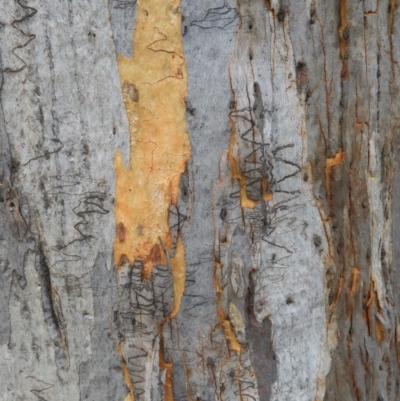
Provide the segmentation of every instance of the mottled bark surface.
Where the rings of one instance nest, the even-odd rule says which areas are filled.
[[[0,2],[0,190],[3,207],[0,211],[0,399],[6,401],[45,400],[205,401],[334,400],[392,401],[400,399],[398,345],[400,293],[399,127],[399,7],[396,0],[237,0],[152,0],[66,1],[10,0]]]

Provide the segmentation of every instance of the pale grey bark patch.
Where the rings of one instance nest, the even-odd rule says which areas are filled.
[[[211,1],[194,2],[188,1],[181,1],[183,18],[182,27],[184,50],[188,75],[188,92],[186,100],[188,132],[191,140],[192,158],[188,165],[188,175],[181,180],[180,210],[186,217],[181,229],[186,252],[187,275],[185,292],[182,298],[179,314],[174,320],[164,326],[164,346],[166,359],[173,363],[173,391],[176,400],[198,399],[203,400],[214,400],[219,392],[219,340],[226,348],[226,340],[222,332],[216,343],[215,331],[219,331],[215,297],[213,247],[214,242],[212,200],[213,186],[218,176],[219,156],[228,145],[230,136],[230,128],[227,116],[231,99],[228,71],[227,67],[232,48],[236,26],[230,24],[222,30],[218,28],[204,29],[196,24],[195,20],[202,20],[219,5]],[[228,7],[236,8],[235,2],[228,2]],[[185,200],[185,193],[191,194],[191,199]],[[205,91],[207,83],[213,84]],[[216,365],[209,364],[214,360]]]
[[[5,218],[4,209],[0,208],[0,225],[3,229],[0,235],[0,275],[1,279],[0,284],[1,291],[0,296],[0,344],[8,344],[10,340],[11,321],[10,320],[10,309],[9,307],[11,283],[13,279],[22,291],[27,284],[24,272],[25,259],[27,258],[29,250],[34,244],[19,241],[14,237],[8,225],[8,222]]]
[[[129,391],[123,379],[121,363],[121,359],[117,351],[117,327],[118,315],[116,271],[113,269],[107,270],[106,262],[102,254],[99,253],[93,269],[90,274],[90,287],[93,293],[93,316],[87,313],[85,314],[86,319],[92,320],[93,327],[90,333],[90,340],[92,345],[92,354],[90,360],[81,364],[79,368],[80,381],[80,401],[111,400],[123,400]]]
[[[0,165],[0,177],[2,185],[1,189],[2,191],[2,203],[4,200],[4,190],[3,186],[7,184],[10,179],[11,156],[10,147],[8,133],[7,134],[6,126],[3,109],[2,102],[0,102]],[[0,96],[2,90],[4,81],[4,77],[2,61],[1,54],[0,55]]]
[[[103,261],[109,269],[113,268],[112,247],[115,233],[113,212],[114,176],[113,163],[115,151],[120,148],[126,160],[129,150],[129,134],[122,98],[106,2],[92,3],[74,1],[65,3],[12,1],[1,5],[1,54],[4,76],[1,87],[2,114],[0,118],[1,166],[1,197],[5,207],[0,211],[0,238],[1,312],[1,399],[6,401],[27,400],[79,399],[87,389],[79,376],[79,367],[89,361],[100,346],[96,342],[100,338],[90,335],[93,328],[93,299],[89,275],[101,250],[104,256]],[[112,376],[116,384],[115,394],[124,397],[127,392],[120,365],[114,370],[118,359],[114,343],[110,342],[108,352],[114,363]],[[95,373],[87,381],[98,388],[103,379]],[[105,360],[104,371],[109,372],[109,364]]]
[[[111,25],[115,46],[116,53],[121,54],[129,58],[132,56],[133,50],[133,32],[135,24],[136,12],[136,6],[137,0],[108,0],[108,7],[111,21]]]
[[[69,360],[68,345],[68,339],[66,331],[66,325],[59,296],[52,284],[52,280],[50,270],[41,244],[39,242],[35,263],[35,267],[40,278],[40,283],[42,292],[41,301],[42,299],[43,316],[47,326],[49,336],[54,343],[55,355],[55,362],[58,370],[67,370],[70,364]]]
[[[392,246],[392,267],[388,272],[392,295],[395,302],[397,314],[400,314],[400,241],[397,239],[400,239],[400,203],[395,200],[392,204],[392,235],[394,240]],[[397,200],[400,199],[400,171],[397,167],[393,180],[393,199]],[[382,263],[386,267],[387,264],[386,259],[386,254],[388,250],[382,253]],[[400,151],[396,151],[396,163],[400,164]]]
[[[11,326],[10,317],[9,302],[11,282],[14,278],[22,290],[26,287],[26,279],[24,275],[24,269],[25,259],[29,251],[29,248],[33,246],[32,239],[28,241],[22,241],[27,233],[29,217],[29,212],[26,198],[21,196],[19,192],[12,184],[12,173],[15,173],[15,166],[13,166],[9,140],[9,135],[6,127],[2,103],[2,91],[4,80],[3,68],[0,55],[0,170],[0,202],[4,205],[0,210],[0,226],[2,229],[0,236],[0,265],[1,283],[0,306],[0,344],[8,344],[10,340]]]
[[[271,399],[271,383],[274,383],[277,379],[276,356],[273,349],[272,336],[272,323],[267,316],[261,323],[257,321],[254,311],[254,306],[255,288],[251,271],[249,274],[249,285],[246,302],[246,319],[247,335],[250,351],[250,359],[257,378],[257,382],[259,397],[260,401],[267,401]]]

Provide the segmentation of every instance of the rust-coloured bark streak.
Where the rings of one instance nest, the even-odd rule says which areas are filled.
[[[187,78],[181,33],[181,13],[179,0],[138,0],[136,23],[133,39],[134,54],[131,59],[119,54],[118,65],[123,97],[129,124],[131,142],[130,155],[130,165],[127,169],[122,160],[122,154],[118,152],[115,159],[116,181],[115,216],[117,225],[114,247],[115,263],[118,267],[126,257],[132,265],[135,261],[142,261],[142,279],[149,279],[154,265],[170,263],[174,281],[174,303],[172,311],[160,326],[159,331],[161,337],[160,368],[167,370],[164,389],[166,401],[173,401],[172,382],[172,364],[165,361],[162,348],[162,324],[177,315],[184,290],[186,268],[184,247],[180,233],[174,247],[169,227],[168,218],[170,206],[178,204],[180,178],[190,157],[190,143],[186,130],[185,107],[184,101],[187,90]],[[133,400],[132,383],[125,376],[130,392],[130,396]]]
[[[213,276],[216,293],[217,309],[218,316],[219,320],[218,326],[223,328],[226,340],[230,351],[234,351],[240,356],[242,348],[234,332],[230,321],[228,317],[224,311],[223,302],[223,289],[221,285],[219,277],[221,272],[222,266],[219,258],[215,252],[213,256],[214,260],[214,276]],[[236,168],[235,160],[233,158],[231,152],[227,149],[226,154],[227,158],[232,170]],[[232,172],[232,178],[235,178],[235,172]],[[215,226],[215,220],[214,222],[214,228]],[[220,396],[219,399],[223,399]],[[242,195],[242,190],[240,192]],[[217,235],[217,232],[214,233]],[[232,122],[232,126],[234,125]],[[232,143],[232,137],[231,140]]]
[[[394,81],[395,79],[394,65],[397,63],[393,55],[393,41],[392,37],[395,14],[397,4],[397,0],[390,0],[389,7],[389,13],[388,30],[388,34],[390,45],[390,55],[391,61],[392,75]]]
[[[356,292],[358,284],[358,277],[360,273],[360,269],[357,267],[355,267],[353,272],[352,285],[351,283],[350,293],[354,295]]]
[[[159,334],[161,339],[160,343],[159,364],[160,369],[164,369],[165,371],[164,397],[164,401],[174,401],[173,390],[173,367],[172,363],[166,362],[164,355],[164,350],[162,338],[162,323],[159,327]]]
[[[348,54],[348,39],[349,37],[348,32],[347,9],[347,0],[340,0],[340,19],[341,23],[339,28],[340,44],[340,52],[342,60],[342,68],[341,75],[342,79],[346,79],[348,76],[348,64],[347,60]]]
[[[342,148],[340,148],[338,152],[334,157],[328,158],[326,160],[326,190],[327,194],[328,202],[331,202],[331,175],[333,166],[339,165],[343,162],[345,154]]]
[[[230,350],[237,352],[240,356],[241,350],[241,346],[237,339],[235,334],[232,329],[231,323],[230,322],[225,315],[222,304],[222,291],[216,272],[218,271],[216,270],[222,268],[219,262],[215,261],[214,264],[215,265],[214,282],[216,289],[218,310],[218,314],[221,326],[223,327],[226,339],[229,345]]]
[[[327,62],[327,57],[325,43],[325,37],[324,32],[323,25],[319,19],[318,15],[314,12],[315,17],[319,25],[321,30],[321,34],[322,48],[324,58],[324,69],[323,67],[324,74],[325,96],[326,112],[327,126],[327,130],[329,134],[330,128],[330,104],[331,90],[329,90],[329,76]],[[325,134],[323,132],[322,127],[320,131],[324,134],[325,147],[327,147],[326,142]],[[318,118],[319,120],[319,115]],[[321,126],[321,122],[320,125]]]
[[[228,159],[231,166],[232,174],[232,178],[238,180],[240,191],[240,199],[241,207],[244,208],[254,209],[257,205],[257,201],[250,199],[247,194],[246,185],[246,178],[244,174],[239,171],[238,167],[237,162],[234,156],[234,151],[236,143],[236,138],[237,136],[235,124],[230,117],[230,122],[232,130],[232,134],[230,143],[230,147],[228,151]]]

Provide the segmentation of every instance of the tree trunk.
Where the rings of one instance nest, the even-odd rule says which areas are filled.
[[[223,0],[151,0],[67,1],[9,0],[0,6],[0,188],[3,205],[0,214],[0,399],[6,401],[52,400],[103,401],[235,401],[399,400],[400,208],[392,199],[400,198],[399,145],[399,87],[400,29],[398,0]]]

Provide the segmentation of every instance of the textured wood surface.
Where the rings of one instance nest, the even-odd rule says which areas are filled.
[[[0,4],[0,190],[3,207],[0,212],[0,399],[6,401],[106,401],[110,400],[141,401],[287,401],[395,401],[399,400],[400,239],[399,108],[400,11],[396,0],[220,0],[120,0],[96,1],[4,0]]]

